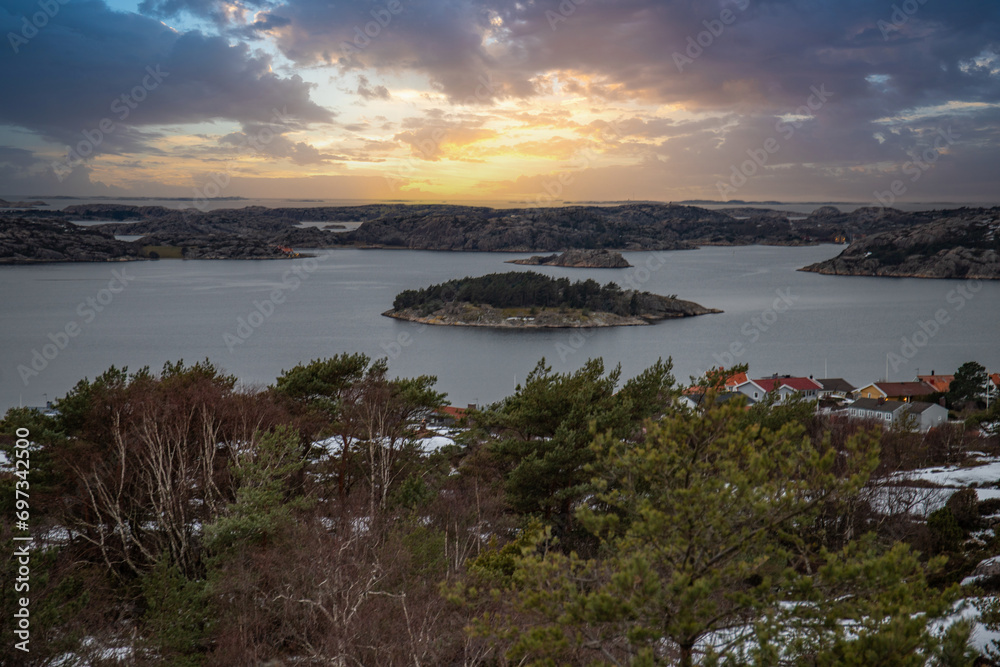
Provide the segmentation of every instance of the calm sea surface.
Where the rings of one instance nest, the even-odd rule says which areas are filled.
[[[523,269],[503,261],[528,255],[369,250],[316,251],[316,261],[178,261],[0,267],[0,406],[37,405],[66,393],[81,377],[93,377],[111,365],[159,369],[165,361],[209,359],[249,383],[266,384],[297,363],[342,352],[362,352],[375,357],[388,356],[394,375],[435,374],[454,404],[493,402],[509,394],[543,356],[559,372],[573,371],[591,357],[602,357],[610,367],[620,362],[625,378],[639,373],[659,357],[672,357],[679,380],[722,363],[749,362],[752,377],[780,373],[843,377],[857,385],[885,377],[887,358],[891,380],[911,379],[916,373],[951,372],[964,361],[977,360],[993,371],[1000,370],[1000,283],[826,276],[796,271],[801,266],[837,255],[841,246],[708,248],[693,251],[624,253],[635,269],[591,270],[530,267],[548,275],[632,283],[657,294],[671,294],[726,311],[722,314],[662,322],[652,326],[591,330],[512,331],[426,326],[381,317],[398,292],[462,276]],[[113,272],[126,272],[123,290]],[[77,336],[59,336],[68,326]],[[25,369],[42,367],[26,379]]]

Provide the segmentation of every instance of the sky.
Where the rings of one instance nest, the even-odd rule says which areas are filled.
[[[0,196],[245,197],[532,202],[651,200],[705,200],[986,203],[1000,201],[1000,2],[991,0],[267,0],[3,0],[0,17]]]

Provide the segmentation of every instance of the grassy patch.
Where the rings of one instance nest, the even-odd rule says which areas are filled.
[[[145,257],[156,257],[164,259],[183,259],[183,248],[179,246],[157,246],[149,245],[142,247],[142,252]]]

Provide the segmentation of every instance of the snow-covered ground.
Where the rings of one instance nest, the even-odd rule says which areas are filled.
[[[875,491],[875,499],[878,506],[887,511],[906,505],[911,513],[925,516],[944,506],[948,499],[958,490],[971,487],[975,490],[979,501],[1000,498],[1000,457],[984,458],[981,465],[967,467],[953,466],[939,466],[897,473],[891,476],[889,480],[901,486],[886,486]],[[934,487],[921,486],[927,482]]]
[[[428,453],[455,444],[454,436],[456,435],[453,431],[445,427],[436,427],[427,430],[428,435],[414,440],[423,452]],[[312,445],[326,451],[329,454],[339,453],[343,446],[343,440],[338,436],[316,441]]]
[[[1000,459],[994,458],[986,459],[983,465],[972,467],[939,467],[929,468],[898,474],[897,477],[908,479],[921,479],[943,487],[954,488],[964,488],[969,486],[984,487],[996,487],[1000,481]]]

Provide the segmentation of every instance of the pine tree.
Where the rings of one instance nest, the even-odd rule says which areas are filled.
[[[715,405],[712,390],[705,411],[671,414],[658,423],[648,423],[646,439],[635,443],[600,435],[594,444],[593,483],[596,491],[576,513],[578,521],[601,542],[595,556],[588,559],[556,549],[543,531],[518,561],[509,587],[498,595],[508,602],[506,615],[480,618],[479,631],[495,636],[513,662],[532,664],[674,664],[686,667],[696,664],[914,664],[914,657],[937,646],[928,628],[931,619],[945,615],[954,592],[943,594],[926,585],[924,564],[902,544],[883,553],[873,539],[859,539],[833,554],[805,539],[809,523],[822,504],[861,488],[877,463],[877,438],[871,433],[852,437],[841,452],[824,443],[816,446],[793,420],[775,431],[743,420],[743,408],[737,404]]]

